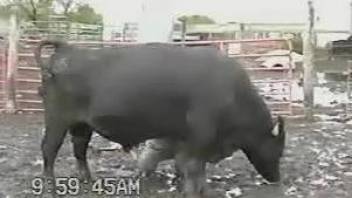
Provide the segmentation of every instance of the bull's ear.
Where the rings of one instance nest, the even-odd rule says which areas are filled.
[[[276,120],[274,122],[274,126],[272,130],[272,135],[276,137],[277,136],[281,133],[283,132],[284,126],[284,119],[280,116],[278,116]]]

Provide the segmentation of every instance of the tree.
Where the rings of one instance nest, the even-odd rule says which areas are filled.
[[[67,17],[69,21],[76,22],[94,24],[103,24],[103,18],[101,14],[96,13],[94,9],[87,4],[82,4],[83,0],[1,0],[0,5],[0,17],[8,17],[14,10],[11,8],[17,8],[17,13],[19,18],[25,21],[32,21],[34,25],[37,25],[37,21],[45,21],[49,20],[49,15],[54,15],[61,14]],[[58,8],[62,10],[57,11],[53,8]]]
[[[303,54],[303,40],[301,34],[297,34],[297,36],[296,34],[292,40],[293,50],[293,51],[300,54]]]
[[[63,15],[68,16],[72,10],[81,4],[81,1],[79,0],[56,0],[55,3],[61,8],[62,8],[63,11],[62,12]]]
[[[73,22],[85,23],[92,24],[102,24],[103,22],[103,18],[101,14],[96,13],[94,9],[87,4],[81,4],[83,5],[78,5],[76,10],[72,11],[69,13],[68,14],[69,19]]]
[[[51,8],[53,0],[4,0],[0,10],[6,10],[8,11],[4,14],[7,15],[14,11],[10,9],[15,8],[19,9],[18,10],[18,16],[23,19],[28,21],[32,21],[35,23],[39,20],[47,20],[50,13],[51,12],[52,12]]]
[[[184,15],[186,16],[182,16],[177,19],[180,21],[185,21],[187,25],[200,24],[214,24],[215,22],[216,21],[207,16],[203,15],[188,15],[190,16]]]

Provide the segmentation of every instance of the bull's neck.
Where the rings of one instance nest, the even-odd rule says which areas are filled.
[[[269,129],[272,127],[272,119],[270,111],[267,106],[263,99],[257,92],[254,88],[250,90],[249,90],[242,95],[243,98],[240,98],[240,115],[238,116],[242,117],[243,123],[243,124],[247,125],[246,128],[261,128],[262,130]]]

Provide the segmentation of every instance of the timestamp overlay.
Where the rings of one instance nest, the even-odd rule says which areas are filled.
[[[32,194],[36,196],[40,196],[44,194],[49,193],[58,195],[63,196],[74,196],[87,194],[91,194],[91,193],[104,196],[108,196],[129,197],[140,197],[140,179],[133,177],[107,177],[101,178],[91,181],[85,180],[81,180],[75,177],[57,177],[52,179],[37,177],[32,179],[30,183],[30,189]]]

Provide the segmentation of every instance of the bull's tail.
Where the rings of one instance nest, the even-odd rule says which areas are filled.
[[[46,46],[53,46],[55,48],[55,52],[56,52],[61,48],[67,47],[69,45],[66,42],[62,41],[58,41],[44,40],[46,41],[41,41],[36,49],[34,53],[35,57],[35,59],[40,68],[43,68],[44,66],[44,64],[41,57],[42,48]]]

